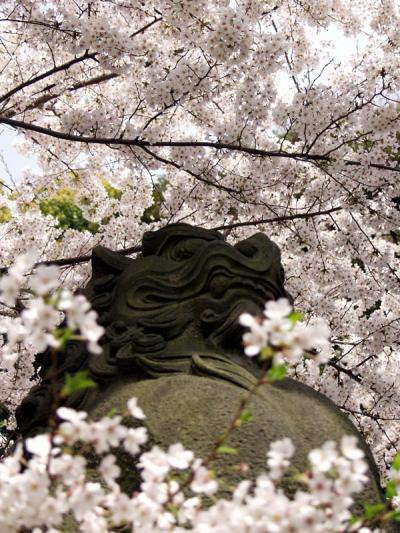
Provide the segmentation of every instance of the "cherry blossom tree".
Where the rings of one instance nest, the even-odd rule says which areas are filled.
[[[318,317],[328,320],[331,331],[331,358],[322,364],[311,359],[293,366],[293,375],[327,394],[354,419],[369,441],[384,472],[400,445],[399,346],[400,305],[398,264],[400,215],[399,38],[400,9],[395,0],[317,0],[217,0],[209,3],[204,0],[2,0],[0,7],[0,124],[17,131],[21,153],[37,156],[39,171],[28,170],[19,182],[2,181],[0,201],[1,264],[5,273],[17,255],[33,248],[38,252],[37,261],[62,266],[61,282],[71,290],[88,280],[90,249],[99,243],[126,254],[137,253],[143,232],[172,222],[183,221],[222,231],[233,241],[262,230],[281,246],[289,290],[297,307],[311,323]],[[1,373],[1,401],[12,410],[31,383],[32,354],[24,352],[11,371]],[[15,302],[9,287],[11,301],[3,300],[2,316],[7,323],[17,320],[31,293],[26,289]],[[335,51],[336,39],[346,39],[349,54],[339,60]]]

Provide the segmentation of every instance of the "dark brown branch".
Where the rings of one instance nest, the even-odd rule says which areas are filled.
[[[32,25],[36,25],[51,29],[51,30],[56,31],[63,33],[66,33],[71,36],[76,36],[80,34],[79,30],[73,29],[62,28],[61,23],[56,22],[52,24],[53,23],[45,23],[47,22],[37,20],[21,19],[7,17],[0,20],[0,24],[2,22],[14,22],[18,24]]]
[[[75,64],[88,59],[94,59],[97,53],[90,53],[85,52],[85,54],[53,68],[18,85],[0,97],[0,103],[6,100],[21,90],[46,78],[58,72],[68,69]]]
[[[256,225],[277,222],[281,222],[290,220],[301,219],[306,219],[311,218],[322,215],[330,214],[330,213],[342,210],[342,207],[336,207],[323,211],[297,214],[281,216],[265,219],[259,219],[251,221],[239,222],[232,223],[228,225],[223,225],[213,228],[215,230],[223,230]]]
[[[40,265],[54,265],[62,267],[67,266],[75,265],[91,261],[92,255],[90,254],[86,255],[72,257],[68,258],[64,258],[53,260],[40,261],[36,263],[33,268],[35,268]],[[141,246],[135,246],[133,247],[120,249],[116,251],[122,255],[128,255],[136,253],[141,251]],[[0,273],[2,274],[7,273],[9,267],[0,267]]]
[[[108,73],[93,77],[83,81],[76,83],[67,89],[70,92],[76,91],[82,88],[84,88],[92,85],[99,84],[119,76],[119,74],[115,73]],[[25,111],[37,108],[42,106],[46,103],[59,97],[62,93],[58,93],[46,94],[37,99],[27,106],[24,110]],[[12,114],[7,113],[9,117],[13,116],[16,112],[11,112]]]
[[[362,377],[358,374],[356,374],[349,369],[342,366],[338,364],[333,360],[330,360],[327,364],[332,367],[336,369],[338,372],[342,372],[358,383],[362,383]]]
[[[309,154],[269,151],[237,145],[218,142],[204,141],[164,141],[150,142],[145,140],[137,139],[90,137],[82,135],[69,134],[17,120],[0,116],[0,123],[49,136],[62,140],[87,144],[117,145],[121,146],[154,147],[207,147],[219,150],[227,149],[227,150],[243,152],[251,155],[267,157],[286,157],[294,159],[303,159],[311,161],[325,161],[329,163],[330,159],[324,156]]]
[[[206,147],[218,150],[226,150],[239,152],[261,157],[271,157],[286,158],[308,162],[322,162],[331,163],[335,159],[324,155],[295,152],[272,151],[261,149],[253,148],[235,144],[229,144],[220,142],[204,141],[160,141],[152,142],[136,138],[135,139],[93,137],[65,133],[40,126],[9,118],[0,116],[0,122],[13,127],[31,131],[66,141],[77,142],[85,144],[96,144],[114,146],[127,146],[143,148],[148,147]],[[400,168],[393,167],[381,164],[370,163],[368,167],[396,172],[400,172]],[[361,166],[361,162],[350,160],[345,160],[345,165],[357,166]]]
[[[298,219],[305,219],[328,214],[342,209],[340,206],[323,211],[297,214],[271,218],[269,219],[261,219],[252,221],[233,223],[212,228],[214,230],[226,230],[238,227],[249,226]],[[35,264],[35,268],[39,265],[56,265],[61,267],[74,265],[84,263],[90,261],[92,257],[90,253],[89,255],[76,256],[74,257],[51,260],[41,261]],[[128,255],[141,252],[141,246],[133,246],[133,247],[118,249],[115,251],[122,255]],[[0,267],[0,273],[5,273],[8,271],[8,267]]]
[[[144,32],[148,28],[162,20],[162,17],[157,17],[159,18],[156,18],[143,27],[136,31],[130,35],[130,38],[132,38],[139,34]]]
[[[167,159],[162,157],[148,149],[145,145],[140,147],[149,155],[153,157],[158,161],[165,164],[170,165],[179,170],[181,170],[187,173],[196,179],[208,185],[224,191],[229,194],[238,193],[235,189],[218,184],[206,179],[200,175],[187,169],[173,161]]]
[[[376,422],[381,421],[399,421],[400,417],[382,417],[376,414],[368,413],[367,411],[363,411],[352,409],[343,405],[342,405],[338,407],[341,407],[339,408],[355,416],[361,416],[370,418]]]

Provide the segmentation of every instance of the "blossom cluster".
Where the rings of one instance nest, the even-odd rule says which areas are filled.
[[[0,323],[0,331],[6,340],[0,348],[0,366],[11,371],[20,355],[21,346],[28,346],[36,352],[41,352],[47,348],[60,349],[65,341],[74,336],[88,341],[88,350],[94,353],[99,353],[101,348],[98,342],[105,330],[97,324],[97,313],[90,309],[90,304],[83,295],[74,295],[68,289],[56,290],[59,285],[60,272],[59,268],[53,265],[39,265],[28,278],[27,274],[34,268],[37,255],[33,251],[18,257],[7,273],[0,278],[0,302],[13,309],[22,293],[29,294],[31,298],[25,298],[23,311],[12,320],[3,319]],[[66,317],[66,327],[59,327],[64,313]],[[73,334],[79,331],[79,335]]]
[[[330,328],[322,318],[311,325],[306,325],[299,321],[300,315],[294,312],[293,308],[287,299],[281,298],[276,301],[270,300],[265,304],[264,317],[255,317],[247,313],[242,314],[239,319],[241,324],[251,330],[243,334],[244,353],[251,358],[260,354],[262,358],[271,357],[277,365],[287,363],[292,365],[297,363],[305,356],[312,356],[314,361],[319,364],[325,364],[330,358],[329,346]]]
[[[294,444],[287,438],[272,443],[266,452],[265,469],[254,481],[244,480],[232,488],[230,498],[218,496],[221,479],[217,479],[207,459],[198,458],[180,443],[171,444],[166,451],[155,445],[148,449],[148,432],[145,426],[137,425],[146,418],[136,398],[128,400],[126,412],[104,417],[97,421],[90,420],[87,413],[64,407],[57,408],[58,426],[52,433],[38,435],[16,445],[15,449],[0,464],[0,529],[11,533],[26,529],[39,533],[60,533],[71,519],[76,529],[86,533],[107,533],[121,527],[134,531],[183,533],[188,530],[200,533],[261,532],[282,533],[286,531],[340,532],[347,528],[365,533],[370,531],[364,524],[364,515],[354,524],[351,509],[355,496],[361,492],[368,481],[368,465],[355,437],[343,437],[339,446],[331,441],[308,453],[309,469],[301,474],[292,472],[291,461],[295,452]],[[40,265],[35,268],[36,254],[29,253],[17,258],[16,262],[0,280],[0,289],[4,304],[12,308],[22,294],[31,295],[19,317],[2,326],[7,335],[7,341],[2,348],[3,364],[14,364],[13,355],[20,343],[30,343],[36,351],[49,346],[56,350],[78,330],[80,338],[88,340],[88,349],[95,353],[101,349],[98,342],[103,330],[96,323],[96,316],[86,299],[67,290],[58,290],[60,270],[53,266]],[[322,352],[328,346],[329,328],[322,322],[306,326],[299,323],[299,316],[286,299],[266,303],[263,321],[244,313],[239,320],[251,330],[243,336],[246,355],[272,358],[276,365],[296,362],[305,354],[312,354],[319,363],[327,360]],[[122,488],[123,473],[118,458],[122,452],[132,457],[131,468],[140,471],[140,484],[127,494]],[[294,476],[300,487],[291,498],[280,487],[283,476]],[[397,466],[392,473],[394,493],[400,488]],[[65,313],[66,325],[60,323],[60,313]],[[135,419],[134,425],[125,423],[131,418]],[[219,446],[216,453],[224,453]]]
[[[147,451],[142,450],[147,441],[147,431],[144,426],[128,427],[123,423],[133,417],[138,423],[146,418],[134,397],[128,403],[126,413],[104,418],[96,422],[89,420],[86,413],[63,407],[59,408],[57,413],[61,422],[55,435],[44,434],[28,439],[25,444],[30,457],[25,459],[21,443],[0,465],[0,529],[12,533],[26,527],[37,533],[45,531],[56,533],[62,530],[66,519],[75,521],[76,530],[88,533],[107,533],[124,526],[133,531],[184,533],[189,530],[200,533],[260,532],[282,533],[286,531],[301,532],[341,532],[350,526],[352,517],[351,508],[354,496],[361,491],[367,482],[367,463],[355,437],[343,437],[339,447],[332,441],[309,453],[309,469],[296,477],[300,486],[293,497],[286,496],[279,485],[281,478],[290,472],[290,462],[295,452],[293,444],[288,438],[272,443],[266,455],[266,468],[254,481],[244,480],[233,489],[230,498],[207,499],[217,495],[219,485],[214,473],[179,443],[173,444],[165,451],[156,446]],[[132,456],[132,467],[140,470],[140,488],[131,493],[123,492],[119,484],[121,471],[118,461],[118,452],[122,448]],[[351,526],[352,531],[370,532],[361,521]],[[98,481],[93,476],[93,453],[98,459]],[[91,453],[91,467],[84,456]]]
[[[306,316],[322,316],[329,322],[336,363],[313,373],[312,358],[295,368],[297,378],[328,396],[351,417],[367,438],[385,475],[400,443],[400,398],[398,394],[400,359],[399,227],[400,221],[398,178],[399,143],[398,82],[400,75],[400,4],[395,0],[324,0],[264,2],[257,0],[174,1],[152,0],[141,2],[90,0],[4,0],[0,1],[1,38],[7,44],[0,58],[0,120],[18,130],[18,150],[34,162],[16,178],[3,168],[0,185],[0,266],[8,266],[16,255],[35,245],[44,261],[86,255],[99,243],[114,249],[138,246],[144,230],[180,220],[205,227],[223,227],[232,243],[248,237],[256,231],[265,231],[281,248],[288,289]],[[28,388],[33,368],[25,361],[19,368],[17,388],[8,373],[0,373],[0,400],[16,406],[17,389]],[[72,290],[84,284],[89,274],[88,264],[72,262],[65,274],[65,286]],[[155,215],[142,221],[147,208]],[[80,143],[79,136],[90,137],[90,142]]]

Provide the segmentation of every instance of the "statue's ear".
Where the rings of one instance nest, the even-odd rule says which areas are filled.
[[[279,267],[281,263],[281,256],[280,249],[277,244],[270,239],[263,233],[259,232],[244,240],[237,243],[234,247],[244,255],[255,260],[257,259],[261,261],[265,264],[274,264]]]
[[[91,261],[92,265],[92,280],[108,275],[118,275],[133,262],[133,260],[109,249],[99,245],[93,248]]]

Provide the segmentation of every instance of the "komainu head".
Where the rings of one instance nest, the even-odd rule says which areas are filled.
[[[99,314],[101,323],[106,328],[104,355],[92,360],[91,369],[106,372],[106,365],[113,374],[118,369],[133,370],[137,364],[141,365],[141,356],[152,353],[153,357],[193,350],[206,350],[239,352],[241,348],[241,328],[237,319],[242,312],[260,313],[266,301],[289,296],[284,288],[284,275],[278,246],[260,232],[232,246],[226,242],[219,232],[182,224],[174,224],[157,231],[144,233],[142,255],[135,259],[129,259],[101,247],[95,248],[93,252],[93,276],[87,288],[88,294],[94,308]]]

